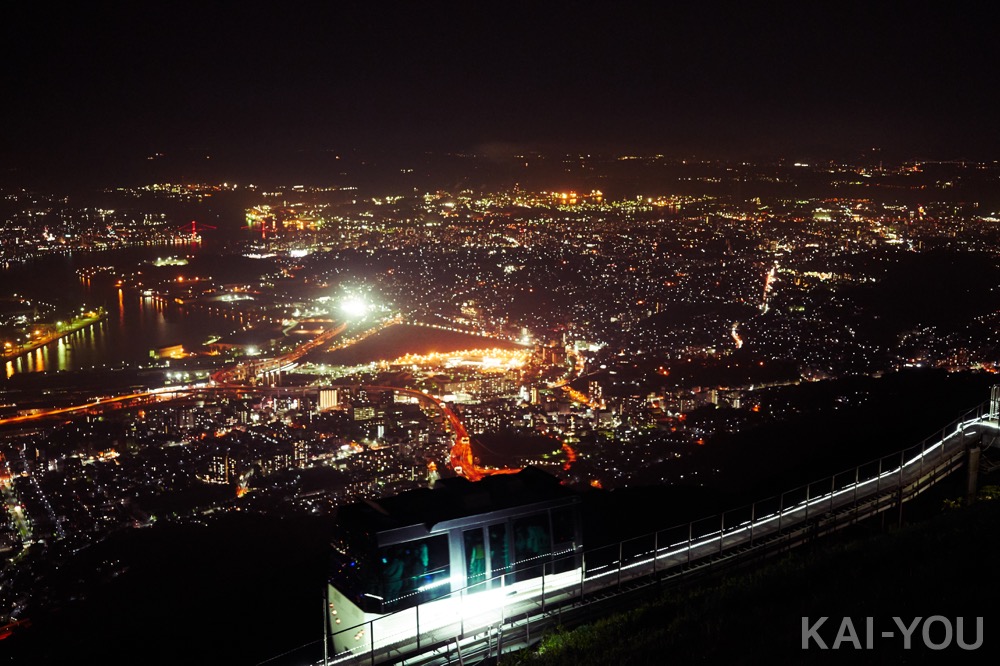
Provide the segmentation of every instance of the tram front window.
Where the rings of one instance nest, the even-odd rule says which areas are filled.
[[[383,597],[385,610],[393,610],[419,604],[446,595],[450,592],[450,570],[448,540],[447,535],[441,535],[406,543],[383,547],[379,550]]]

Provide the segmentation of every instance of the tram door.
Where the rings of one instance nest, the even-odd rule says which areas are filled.
[[[484,537],[484,528],[479,527],[473,529],[465,530],[463,534],[464,544],[466,580],[466,586],[469,592],[476,592],[484,590],[487,577],[488,565]]]
[[[503,585],[500,577],[510,571],[506,523],[502,522],[493,525],[465,530],[463,533],[466,585],[471,593]]]
[[[501,522],[489,526],[487,530],[489,538],[490,576],[493,587],[500,587],[503,583],[501,576],[506,576],[508,583],[513,582],[509,573],[511,569],[508,542],[508,531],[506,522]]]

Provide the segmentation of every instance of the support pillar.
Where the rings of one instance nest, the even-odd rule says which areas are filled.
[[[966,503],[971,504],[975,502],[976,497],[978,490],[978,480],[980,464],[980,458],[981,450],[977,442],[966,451],[967,475]]]

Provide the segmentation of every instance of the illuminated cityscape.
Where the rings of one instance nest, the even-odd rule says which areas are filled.
[[[718,54],[680,28],[700,21],[680,16],[669,47],[649,25],[612,39],[578,16],[550,35],[553,7],[540,11],[535,27],[501,25],[524,38],[524,54],[497,56],[498,35],[473,43],[470,18],[387,10],[385,31],[344,29],[347,18],[365,26],[374,10],[350,6],[338,17],[316,7],[277,20],[287,42],[236,58],[235,45],[276,39],[256,16],[210,8],[197,28],[148,8],[94,29],[124,40],[80,57],[91,84],[58,72],[81,39],[60,23],[61,51],[38,55],[39,16],[12,40],[32,63],[6,86],[50,115],[10,111],[22,134],[0,143],[0,485],[6,512],[0,524],[0,646],[13,645],[11,663],[57,663],[104,653],[107,663],[137,663],[157,635],[176,636],[162,663],[317,663],[377,645],[365,632],[336,633],[411,604],[443,604],[451,588],[507,586],[526,600],[538,576],[583,596],[586,570],[575,558],[588,549],[703,518],[829,476],[832,514],[840,471],[886,456],[919,442],[1000,384],[1000,165],[988,90],[979,99],[931,65],[964,63],[951,36],[898,71],[837,47],[843,72],[810,50],[800,63],[773,44],[737,63],[731,56],[751,44],[742,20],[795,49],[835,34],[841,19],[817,29],[814,15],[799,16],[787,34],[740,9],[722,24]],[[918,112],[896,101],[896,93],[926,81],[955,96]],[[444,523],[467,561],[449,571],[446,537],[400,537]],[[423,28],[437,40],[451,33],[471,63],[412,36]],[[881,44],[862,31],[858,38],[886,59],[909,42],[896,35]],[[188,31],[201,36],[176,63],[163,50]],[[384,60],[359,61],[355,50],[381,46]],[[140,79],[126,96],[113,83],[124,74]],[[319,641],[319,598],[326,583],[325,632]],[[136,26],[162,20],[158,33],[141,39]],[[654,542],[648,564],[655,576],[663,543]],[[831,77],[824,85],[801,82],[814,69]],[[900,525],[906,462],[898,464]],[[765,87],[799,98],[777,104]],[[941,464],[953,434],[940,433]],[[745,518],[751,546],[758,514]],[[963,103],[965,127],[949,123]],[[325,25],[336,44],[320,50]]]

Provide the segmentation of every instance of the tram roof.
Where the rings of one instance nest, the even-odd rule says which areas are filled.
[[[537,468],[528,467],[517,473],[488,476],[474,483],[459,477],[438,480],[433,488],[424,488],[408,491],[395,496],[353,504],[341,509],[339,519],[342,526],[362,529],[367,532],[376,532],[424,523],[429,528],[438,523],[459,518],[527,505],[571,498],[579,495],[575,491],[562,485],[558,479]]]

